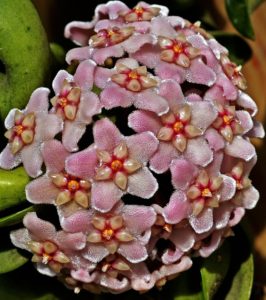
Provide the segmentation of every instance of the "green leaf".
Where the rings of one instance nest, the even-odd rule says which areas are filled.
[[[244,36],[248,38],[253,39],[255,38],[254,31],[251,23],[249,7],[246,0],[225,0],[226,8],[229,17],[232,23],[237,30]]]
[[[13,170],[9,171],[1,169],[0,170],[0,211],[14,206],[26,201],[25,192],[25,188],[26,184],[30,181],[29,177],[22,166]]]
[[[202,289],[204,297],[204,300],[211,300],[219,288],[225,277],[228,271],[230,262],[230,247],[228,242],[225,242],[224,245],[209,257],[204,259],[200,270],[201,274],[202,282]]]
[[[10,250],[5,250],[0,252],[0,274],[3,274],[14,270],[20,267],[25,264],[28,260],[29,259],[25,257],[19,253],[17,249],[8,249]],[[0,297],[2,300],[3,298]]]
[[[29,212],[35,211],[36,209],[36,207],[35,206],[31,206],[27,208],[15,213],[5,217],[0,218],[0,228],[14,225],[20,223],[25,215]]]
[[[251,57],[252,55],[252,51],[248,43],[240,36],[236,34],[231,33],[227,33],[220,31],[211,31],[210,33],[224,46],[229,50],[229,55],[230,59],[238,65],[242,65],[248,61]]]
[[[245,300],[249,300],[250,298],[253,282],[254,269],[254,265],[253,256],[251,252],[247,259],[243,262],[242,263],[238,271],[234,277],[229,291],[226,297],[226,300],[233,300],[238,299]]]

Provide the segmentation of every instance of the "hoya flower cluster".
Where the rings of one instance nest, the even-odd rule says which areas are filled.
[[[131,10],[123,2],[115,1],[97,6],[93,22],[72,22],[66,26],[65,35],[80,46],[69,51],[66,57],[67,62],[78,61],[78,67],[73,75],[63,70],[59,71],[52,84],[53,92],[41,87],[33,93],[25,110],[12,109],[5,121],[7,145],[0,156],[0,167],[10,170],[22,163],[26,171],[33,179],[26,187],[26,198],[30,203],[56,206],[60,223],[60,230],[56,230],[54,224],[40,218],[34,213],[28,213],[24,219],[25,228],[12,232],[11,239],[16,246],[31,252],[38,271],[49,276],[55,276],[76,293],[82,289],[97,293],[104,292],[119,293],[132,289],[143,292],[156,286],[161,287],[169,280],[191,267],[193,256],[207,257],[218,248],[224,238],[232,234],[231,228],[241,220],[246,210],[255,207],[259,196],[248,177],[257,157],[254,146],[250,142],[249,137],[263,137],[264,133],[261,124],[254,120],[257,110],[256,104],[244,91],[246,84],[240,68],[230,61],[227,50],[197,24],[193,24],[179,17],[169,15],[166,7],[141,2]]]

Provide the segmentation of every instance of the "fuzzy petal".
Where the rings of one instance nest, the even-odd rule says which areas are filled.
[[[236,111],[236,115],[243,129],[243,134],[244,134],[251,130],[253,126],[253,119],[252,121],[250,114],[246,111],[242,110],[238,111],[240,110]]]
[[[182,190],[186,189],[196,175],[198,171],[196,167],[190,162],[184,159],[176,159],[172,161],[170,168],[171,173],[172,177],[172,182],[173,186],[177,189],[182,189]]]
[[[104,119],[97,121],[94,126],[93,129],[94,140],[96,145],[98,149],[107,151],[112,152],[115,147],[121,142],[122,138],[122,136],[120,132],[116,126],[109,119],[105,118]]]
[[[130,231],[133,235],[139,235],[148,230],[149,230],[154,223],[156,219],[156,214],[153,208],[139,205],[125,205],[123,209],[123,217],[125,224],[125,225]]]
[[[152,18],[151,25],[151,32],[157,36],[161,36],[171,38],[175,38],[176,36],[176,32],[168,20],[167,17],[160,17],[160,16],[153,19]]]
[[[48,172],[54,173],[58,173],[62,171],[64,169],[65,165],[65,161],[69,153],[64,147],[58,140],[51,140],[44,142],[41,148],[41,152]]]
[[[257,189],[256,190],[253,186],[246,189],[242,192],[242,201],[244,208],[249,209],[253,209],[256,205],[259,199],[259,193]]]
[[[187,72],[185,69],[174,64],[163,62],[161,62],[156,66],[155,71],[156,75],[157,75],[162,79],[172,79],[181,84],[182,83],[185,81]]]
[[[181,228],[176,228],[173,232],[170,237],[170,239],[175,245],[177,247],[184,252],[186,252],[190,250],[193,246],[195,242],[195,234],[192,229],[188,226],[187,227]]]
[[[82,253],[83,257],[94,263],[98,263],[99,262],[109,254],[107,248],[100,244],[93,244],[89,243],[87,247]]]
[[[143,168],[138,171],[138,172],[134,173],[128,177],[128,187],[127,191],[128,193],[145,199],[149,199],[150,198],[154,195],[158,188],[158,184],[157,181],[148,168],[144,167]]]
[[[195,59],[191,61],[191,65],[189,71],[187,75],[187,81],[192,83],[203,84],[209,86],[213,85],[216,79],[216,75],[213,70],[203,63],[201,59]]]
[[[151,112],[139,110],[135,111],[129,115],[128,120],[128,126],[138,133],[149,131],[154,132],[152,133],[157,134],[162,125],[158,116]]]
[[[36,213],[34,212],[30,212],[32,213],[29,213],[24,217],[23,222],[24,226],[28,229],[31,236],[32,236],[32,240],[41,241],[52,240],[55,238],[56,232],[55,228],[50,222],[42,220],[43,219],[38,218]]]
[[[202,257],[207,257],[211,255],[219,246],[220,244],[223,231],[221,230],[217,230],[216,232],[215,230],[211,237],[211,241],[207,245],[200,248],[199,252]]]
[[[62,88],[64,80],[68,80],[66,81],[72,82],[73,78],[73,76],[68,73],[68,72],[64,70],[60,70],[56,75],[52,83],[53,90],[55,91],[55,94],[59,94]]]
[[[235,157],[236,157],[246,160],[244,161],[248,161],[252,159],[256,154],[256,152],[254,146],[247,140],[246,140],[239,136],[237,136],[233,139],[232,143],[227,145],[225,149],[225,153],[228,155]]]
[[[177,224],[178,223],[182,220],[187,217],[188,214],[189,204],[187,201],[187,197],[183,191],[177,190],[172,195],[167,205],[164,209],[163,215],[167,223],[173,224]]]
[[[251,112],[251,116],[255,116],[257,113],[258,109],[256,104],[252,98],[247,94],[241,91],[239,91],[238,97],[236,102],[237,102],[238,105],[246,109]]]
[[[13,155],[10,149],[10,145],[8,143],[5,148],[3,150],[0,155],[0,166],[1,168],[9,170],[14,168],[20,164],[21,162],[21,156],[19,155]]]
[[[122,243],[119,247],[117,252],[123,256],[129,261],[133,263],[138,263],[145,260],[148,256],[146,248],[141,244],[137,241],[133,241],[126,243]]]
[[[195,231],[196,233],[200,234],[208,231],[212,228],[213,224],[213,210],[209,208],[206,208],[208,209],[204,209],[198,216],[192,216],[189,218],[189,222],[192,227]]]
[[[146,44],[152,44],[156,41],[155,40],[152,35],[148,34],[135,34],[129,38],[125,41],[123,43],[123,47],[127,53],[133,53],[140,49],[140,48]]]
[[[170,79],[162,81],[159,90],[160,97],[161,96],[166,99],[168,103],[171,110],[174,111],[178,108],[180,104],[184,103],[185,99],[180,85],[175,81],[171,79]]]
[[[74,78],[75,83],[83,89],[91,89],[93,85],[93,80],[94,72],[96,65],[94,61],[90,60],[85,60],[79,64],[75,73]]]
[[[87,125],[76,122],[65,121],[65,125],[62,137],[62,140],[63,144],[67,150],[71,152],[79,150],[78,149],[78,145],[77,145],[79,141],[85,132],[86,128],[86,126]]]
[[[91,204],[93,208],[102,212],[106,212],[111,210],[115,204],[119,201],[123,194],[123,192],[111,181],[106,181],[102,182],[95,182],[93,183],[91,193],[92,193],[91,200]]]
[[[204,131],[211,125],[216,118],[217,117],[217,113],[214,108],[210,103],[203,101],[199,102],[194,102],[191,106],[191,114],[192,112],[191,124],[203,130]]]
[[[39,145],[35,143],[32,144],[24,147],[21,152],[21,157],[24,167],[26,171],[30,176],[34,178],[42,174],[42,170],[41,169],[43,162],[43,158],[41,154],[40,147],[40,145]]]
[[[205,139],[202,137],[192,139],[188,140],[187,147],[185,154],[186,159],[187,159],[193,163],[200,166],[205,166],[209,164],[213,159],[213,153]]]
[[[264,138],[265,134],[265,131],[262,124],[256,120],[253,120],[254,125],[252,129],[247,133],[247,136],[251,137]]]
[[[27,250],[29,251],[28,244],[31,240],[28,230],[24,228],[16,230],[12,231],[11,230],[10,239],[11,237],[11,242],[17,247],[22,249]]]
[[[77,118],[75,119],[82,123],[90,124],[92,121],[92,116],[101,112],[101,107],[98,96],[94,93],[89,91],[83,91],[81,96],[81,100],[79,105],[79,109],[77,113]]]
[[[86,243],[86,236],[80,232],[78,233],[67,233],[63,231],[59,231],[61,232],[58,232],[56,238],[58,245],[61,249],[72,250],[81,250],[85,247]]]
[[[221,193],[221,197],[220,201],[226,201],[230,199],[234,196],[236,189],[236,183],[234,179],[228,176],[224,175],[222,175],[223,179],[223,182],[220,193]]]
[[[214,225],[216,229],[220,229],[225,228],[228,224],[231,215],[232,209],[233,211],[233,206],[232,204],[227,202],[227,203],[222,204],[221,206],[215,209],[214,210]]]
[[[169,169],[171,161],[179,156],[178,152],[176,150],[172,144],[173,143],[160,142],[158,149],[155,154],[154,154],[150,160],[150,169],[155,172],[159,174],[163,173]]]
[[[104,48],[94,49],[92,56],[93,59],[96,63],[101,65],[104,64],[105,60],[110,57],[122,57],[124,53],[124,49],[123,48],[122,43],[116,45]]]
[[[132,93],[123,88],[122,88],[115,84],[111,84],[105,88],[102,92],[100,96],[100,100],[102,104],[106,109],[110,109],[112,108],[121,106],[122,107],[126,107],[131,106],[134,101],[134,97]]]
[[[66,231],[71,233],[80,232],[87,233],[90,229],[91,231],[91,222],[93,215],[93,214],[92,210],[82,210],[77,212],[66,218],[62,218],[61,223],[62,228]]]
[[[225,146],[225,142],[223,138],[217,131],[218,130],[212,129],[214,128],[210,128],[206,131],[205,136],[206,140],[207,140],[210,147],[212,149],[215,151],[218,151],[224,148]]]
[[[168,112],[169,108],[167,101],[162,97],[160,95],[156,94],[156,92],[150,89],[147,89],[137,94],[136,99],[134,102],[134,106],[137,108],[146,110],[154,112],[160,116],[161,115]]]
[[[32,181],[27,185],[25,189],[26,195],[27,200],[32,203],[39,204],[50,204],[54,202],[57,196],[60,191],[51,181],[51,179],[45,176],[43,176],[39,178]]]
[[[40,111],[47,112],[49,104],[48,96],[50,92],[51,91],[47,88],[37,88],[32,94],[26,108],[27,113]]]
[[[35,139],[37,141],[43,141],[53,139],[55,135],[62,131],[63,127],[63,123],[61,119],[56,115],[55,114],[51,114],[41,113],[43,114],[39,114],[36,118]]]
[[[94,146],[91,146],[86,149],[80,152],[71,155],[67,158],[66,163],[66,171],[69,173],[81,178],[89,178],[93,177],[95,173],[94,170],[98,160]]]
[[[130,158],[138,160],[139,162],[146,163],[156,151],[159,143],[153,133],[149,132],[143,132],[143,133],[132,135],[131,136],[126,138],[126,142],[128,147],[129,152],[129,156]]]
[[[66,55],[66,61],[69,65],[74,61],[82,61],[86,60],[90,58],[90,49],[87,45],[87,47],[82,47],[74,48],[68,51]]]

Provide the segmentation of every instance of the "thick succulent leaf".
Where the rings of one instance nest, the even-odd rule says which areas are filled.
[[[26,185],[29,181],[29,177],[22,166],[13,170],[9,171],[1,169],[0,170],[0,211],[14,206],[20,204],[25,201],[26,201],[25,192],[25,187]]]
[[[14,270],[20,267],[25,264],[28,260],[29,259],[19,253],[17,249],[10,249],[8,250],[0,251],[0,274],[3,274]],[[0,297],[1,299],[5,299],[1,297]]]
[[[220,31],[211,31],[210,33],[224,46],[229,50],[229,55],[230,59],[238,65],[242,65],[248,61],[251,57],[252,56],[252,52],[251,48],[247,42],[240,36],[236,34],[232,33],[228,33]]]
[[[250,13],[248,4],[246,0],[225,0],[226,8],[229,17],[232,23],[237,30],[244,36],[251,39],[254,39],[255,37],[254,31],[251,22],[250,17]]]
[[[225,242],[223,246],[209,257],[204,259],[200,270],[202,281],[202,289],[204,297],[204,300],[211,300],[219,288],[225,277],[228,271],[231,257],[230,252],[230,246],[228,242]]]
[[[238,271],[235,275],[233,279],[231,287],[226,297],[226,300],[233,300],[238,299],[245,300],[249,300],[250,298],[253,282],[254,269],[254,265],[253,256],[251,252],[244,262],[242,262]]]
[[[20,223],[25,215],[29,212],[35,211],[36,209],[36,207],[35,206],[31,206],[27,208],[13,214],[0,218],[0,228],[14,225]]]

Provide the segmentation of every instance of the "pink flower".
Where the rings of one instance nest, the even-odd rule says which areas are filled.
[[[67,218],[62,220],[62,227],[69,232],[82,232],[87,235],[87,247],[83,252],[83,257],[95,263],[100,261],[108,255],[118,253],[132,263],[137,263],[146,259],[148,255],[145,245],[148,243],[150,235],[150,229],[154,222],[156,214],[153,208],[149,207],[133,205],[123,205],[120,203],[112,210],[105,214],[100,213],[94,210],[80,211]]]
[[[84,133],[86,129],[86,125],[91,124],[93,116],[100,113],[101,109],[98,97],[91,91],[93,84],[93,78],[95,66],[94,62],[90,60],[86,60],[79,65],[73,77],[64,70],[59,71],[53,82],[53,87],[56,94],[51,100],[53,107],[51,112],[55,113],[61,117],[64,121],[64,126],[62,140],[64,145],[68,151],[76,151],[78,148],[77,143]]]
[[[172,175],[172,182],[176,190],[172,195],[163,213],[166,221],[171,224],[176,224],[187,217],[190,224],[197,234],[203,233],[208,231],[213,227],[214,221],[214,213],[216,209],[218,209],[222,202],[232,199],[235,193],[236,185],[235,181],[230,177],[225,175],[221,175],[219,170],[222,162],[223,156],[221,153],[216,155],[212,163],[204,170],[199,170],[189,162],[183,159],[177,159],[173,161],[170,168]]]
[[[152,131],[157,137],[160,142],[158,150],[153,156],[150,161],[150,167],[157,173],[163,173],[168,169],[172,160],[183,155],[187,159],[196,165],[205,166],[212,161],[213,154],[204,137],[205,130],[209,127],[216,118],[217,113],[213,105],[205,101],[200,101],[186,102],[183,94],[180,85],[171,79],[163,81],[160,87],[159,94],[167,100],[170,108],[169,112],[159,117],[155,114],[147,111],[135,111],[129,115],[129,126],[138,132]]]
[[[26,171],[31,177],[36,177],[42,173],[41,169],[43,161],[40,149],[43,142],[51,139],[62,130],[62,122],[57,116],[48,114],[48,108],[49,104],[48,99],[49,89],[43,88],[37,88],[32,94],[28,104],[24,110],[12,109],[6,118],[5,123],[5,127],[8,129],[4,136],[10,141],[0,155],[0,167],[6,169],[13,169],[22,162]]]
[[[66,233],[62,231],[57,232],[54,226],[49,222],[39,219],[35,213],[28,213],[25,217],[23,221],[25,228],[14,231],[11,234],[11,239],[13,244],[18,247],[33,253],[32,261],[35,263],[37,268],[40,273],[50,276],[54,276],[61,271],[62,267],[71,267],[71,258],[78,251],[85,247],[86,237],[81,233]]]
[[[158,186],[156,179],[145,165],[157,148],[158,142],[154,135],[150,132],[124,137],[113,123],[106,118],[96,122],[94,126],[93,131],[95,146],[92,146],[78,153],[71,155],[66,162],[66,169],[68,173],[81,178],[94,178],[94,182],[92,183],[91,198],[92,207],[102,212],[109,211],[125,192],[145,199],[151,198],[157,190]]]
[[[160,115],[168,111],[168,104],[165,99],[158,94],[157,90],[160,86],[160,81],[155,77],[148,73],[146,66],[139,66],[135,60],[131,59],[121,59],[116,64],[115,68],[111,70],[99,67],[96,71],[95,76],[95,82],[98,87],[102,89],[100,97],[101,103],[107,110],[116,107],[128,107],[133,104],[136,108],[152,111]]]
[[[30,182],[26,187],[26,194],[27,200],[35,204],[53,204],[60,208],[60,213],[66,216],[81,208],[88,208],[90,203],[90,195],[91,183],[90,181],[72,176],[66,173],[65,168],[65,160],[70,154],[59,141],[55,140],[44,142],[42,149],[42,154],[46,168],[46,174]]]
[[[191,34],[187,36],[183,32],[178,29],[176,30],[171,24],[171,18],[169,22],[168,17],[156,17],[151,22],[151,33],[157,37],[158,41],[156,46],[148,44],[143,47],[138,51],[133,53],[131,56],[143,64],[150,68],[154,68],[156,74],[162,79],[174,79],[179,83],[183,83],[186,79],[188,82],[202,84],[210,86],[216,81],[216,74],[208,64],[212,64],[219,65],[213,54],[209,49],[207,44],[203,38],[199,35]],[[207,61],[206,65],[202,59],[202,55],[206,56]]]

